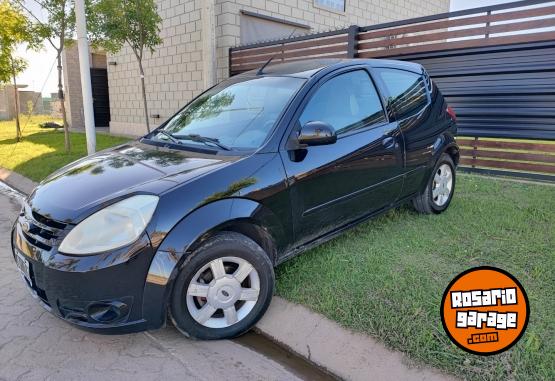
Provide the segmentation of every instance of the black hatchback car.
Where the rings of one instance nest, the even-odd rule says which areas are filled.
[[[162,327],[168,316],[182,333],[199,339],[218,339],[236,337],[251,328],[268,308],[274,289],[274,266],[307,249],[329,239],[360,222],[406,202],[411,202],[419,213],[440,213],[447,208],[453,196],[459,151],[455,142],[455,115],[420,64],[383,60],[315,60],[273,65],[230,78],[200,95],[152,133],[132,142],[86,157],[61,169],[42,182],[28,198],[14,226],[12,237],[13,255],[28,287],[41,303],[55,315],[81,327],[107,333],[120,333]]]

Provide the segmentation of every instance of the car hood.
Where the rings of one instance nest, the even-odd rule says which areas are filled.
[[[183,183],[238,160],[238,156],[224,156],[163,148],[150,145],[135,141],[81,159],[57,171],[44,180],[34,191],[29,200],[32,210],[48,218],[69,223],[77,223],[94,211],[117,198],[121,198],[128,194],[139,192],[159,194],[173,187],[179,183]]]

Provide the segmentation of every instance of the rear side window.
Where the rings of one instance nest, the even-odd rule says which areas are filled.
[[[402,119],[412,115],[420,111],[428,102],[426,87],[426,83],[421,75],[403,70],[380,68],[376,70],[388,91],[390,96],[389,103],[395,112],[398,118]]]
[[[379,123],[386,122],[385,114],[379,96],[369,75],[365,70],[357,70],[339,75],[324,83],[316,92],[310,100],[300,118],[301,125],[311,121],[320,121],[328,123],[334,128],[337,134],[343,134],[367,127]]]
[[[433,92],[433,87],[432,80],[428,73],[425,71],[423,71],[424,79],[426,83],[427,88],[430,94],[434,93]]]

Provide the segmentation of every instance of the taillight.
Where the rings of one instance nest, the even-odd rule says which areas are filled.
[[[448,114],[452,119],[452,120],[456,122],[457,119],[456,114],[452,107],[450,106],[448,106],[446,110],[446,111]]]

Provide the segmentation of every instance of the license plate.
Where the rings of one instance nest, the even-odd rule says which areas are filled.
[[[16,252],[15,261],[16,259],[16,264],[20,272],[30,285],[32,285],[32,283],[30,273],[30,266],[29,261],[28,261],[20,254]]]

